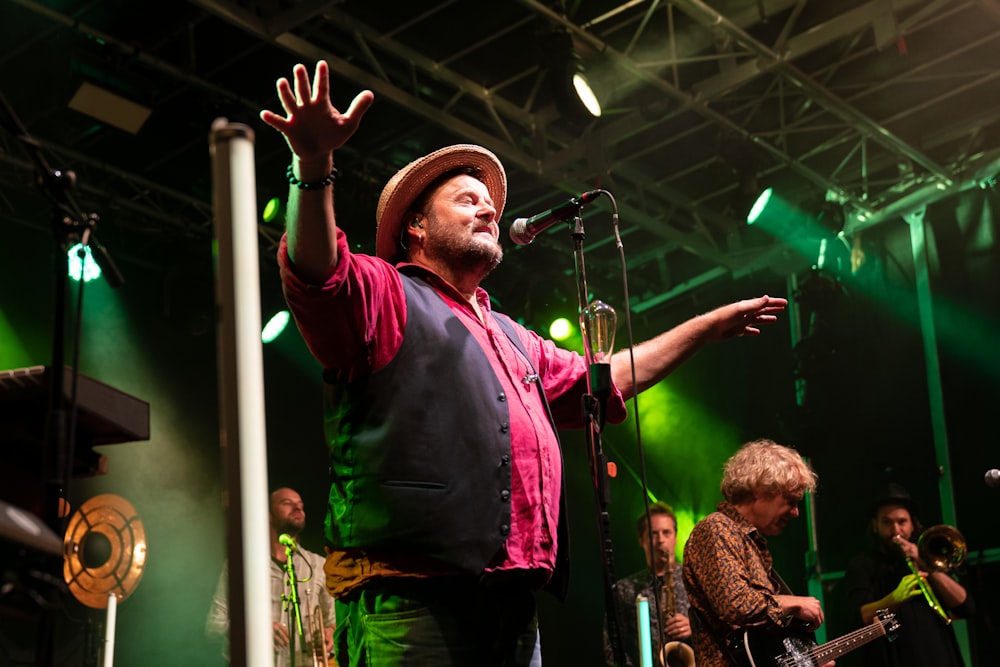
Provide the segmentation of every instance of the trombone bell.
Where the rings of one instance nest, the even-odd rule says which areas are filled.
[[[967,544],[964,537],[955,527],[943,524],[933,526],[925,530],[920,536],[917,543],[919,553],[922,561],[934,570],[949,572],[958,567],[965,559],[967,552]]]

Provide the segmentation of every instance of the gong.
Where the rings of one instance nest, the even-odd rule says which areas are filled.
[[[114,593],[118,601],[124,600],[135,590],[142,576],[146,560],[146,542],[144,528],[133,506],[122,497],[112,494],[102,494],[85,501],[69,520],[64,539],[64,579],[74,597],[86,606],[97,609],[108,607],[108,596]]]

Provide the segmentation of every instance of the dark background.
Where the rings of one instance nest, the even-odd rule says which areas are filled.
[[[119,608],[116,659],[119,665],[222,665],[219,649],[204,638],[204,621],[225,553],[215,327],[209,126],[223,115],[255,130],[258,201],[286,194],[287,148],[255,115],[277,105],[272,83],[295,63],[330,57],[338,104],[366,86],[378,96],[361,129],[337,158],[339,219],[359,249],[372,250],[374,208],[382,184],[403,163],[447,143],[476,141],[496,151],[508,167],[511,191],[501,227],[593,187],[607,187],[619,204],[637,342],[719,304],[764,293],[789,296],[794,306],[760,337],[710,345],[638,402],[649,492],[679,510],[682,536],[717,503],[722,462],[745,440],[768,436],[808,456],[821,477],[813,508],[830,638],[857,626],[837,578],[853,554],[867,547],[865,506],[890,481],[900,482],[922,505],[925,526],[942,520],[926,361],[915,291],[917,273],[903,212],[926,204],[930,283],[955,510],[970,551],[961,576],[980,607],[969,626],[976,665],[995,665],[999,490],[985,487],[982,473],[1000,465],[994,419],[1000,400],[1000,246],[995,164],[1000,146],[996,27],[1000,14],[993,0],[933,6],[903,0],[887,15],[885,3],[853,0],[835,3],[733,0],[708,3],[771,50],[790,38],[792,70],[755,53],[747,40],[708,26],[690,2],[654,3],[551,3],[381,2],[212,1],[151,4],[112,0],[7,1],[0,3],[0,89],[55,165],[76,169],[84,210],[100,214],[99,234],[127,278],[119,291],[99,280],[85,288],[80,371],[150,404],[150,440],[102,446],[108,473],[72,480],[71,507],[104,492],[132,502],[145,527],[149,556],[143,579]],[[0,135],[0,370],[47,364],[52,357],[54,293],[52,207],[33,184],[33,165],[21,142],[4,130]],[[307,502],[306,547],[321,552],[326,482],[320,407],[320,370],[293,329],[263,350],[270,486],[294,486]],[[598,665],[603,608],[595,504],[582,432],[563,433],[573,550],[571,592],[566,604],[539,598],[546,665]],[[582,124],[559,111],[536,56],[556,24],[602,41],[632,62],[617,78],[630,87],[602,123]],[[484,283],[501,310],[541,329],[556,315],[576,319],[575,283],[569,239],[555,229],[525,248],[506,247],[505,263]],[[643,505],[634,423],[607,428],[603,443],[620,472],[611,484],[611,523],[620,577],[642,566],[632,526]],[[589,287],[619,312],[618,347],[626,344],[623,301],[608,200],[585,210]],[[783,187],[813,222],[782,237],[742,224],[743,182],[748,175]],[[103,616],[68,599],[55,608],[57,665],[89,664]],[[34,665],[38,606],[4,592],[0,618],[0,665]],[[144,127],[132,134],[66,106],[82,82],[90,82],[153,110]],[[44,487],[19,465],[43,444],[0,441],[0,499],[26,506]],[[809,541],[804,518],[771,541],[778,569],[795,590],[805,592]],[[259,227],[262,308],[266,316],[280,304],[274,248],[281,226]],[[818,233],[829,236],[833,290],[811,273]],[[822,207],[826,180],[847,194],[841,219]],[[867,260],[857,273],[847,270],[847,249],[857,241]],[[5,576],[20,562],[5,541],[1,553]],[[298,47],[275,41],[281,28],[305,43]],[[856,215],[866,207],[878,214],[867,223]],[[854,653],[837,664],[861,664]]]

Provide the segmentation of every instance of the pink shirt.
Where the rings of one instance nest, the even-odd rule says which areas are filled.
[[[483,349],[508,398],[512,454],[511,532],[493,569],[554,569],[562,469],[557,435],[550,427],[538,387],[541,382],[558,428],[578,428],[582,425],[580,396],[586,392],[586,363],[581,355],[563,349],[518,325],[519,340],[530,357],[531,365],[505,335],[492,316],[488,294],[479,288],[476,297],[485,319],[483,323],[458,291],[434,274],[424,270],[426,278]],[[406,302],[399,272],[388,263],[371,256],[351,253],[344,233],[338,229],[339,263],[330,279],[323,286],[309,286],[297,278],[288,258],[286,240],[282,239],[278,256],[286,297],[308,347],[324,368],[340,370],[346,380],[360,378],[385,366],[401,347],[406,322]],[[607,421],[614,423],[625,419],[625,405],[617,389],[607,405]],[[532,365],[539,375],[532,379]]]

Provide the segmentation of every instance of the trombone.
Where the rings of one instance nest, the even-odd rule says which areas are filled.
[[[942,524],[933,526],[925,530],[918,539],[917,546],[920,557],[933,571],[951,572],[963,562],[967,552],[967,544],[962,534],[954,527]],[[907,556],[905,560],[912,573],[916,576],[919,587],[927,603],[942,619],[947,624],[951,624],[951,617],[938,600],[931,586],[920,573],[912,559]]]
[[[325,633],[325,621],[323,611],[321,606],[318,604],[314,607],[313,612],[310,616],[310,642],[312,653],[312,663],[313,667],[330,667],[326,646]]]

